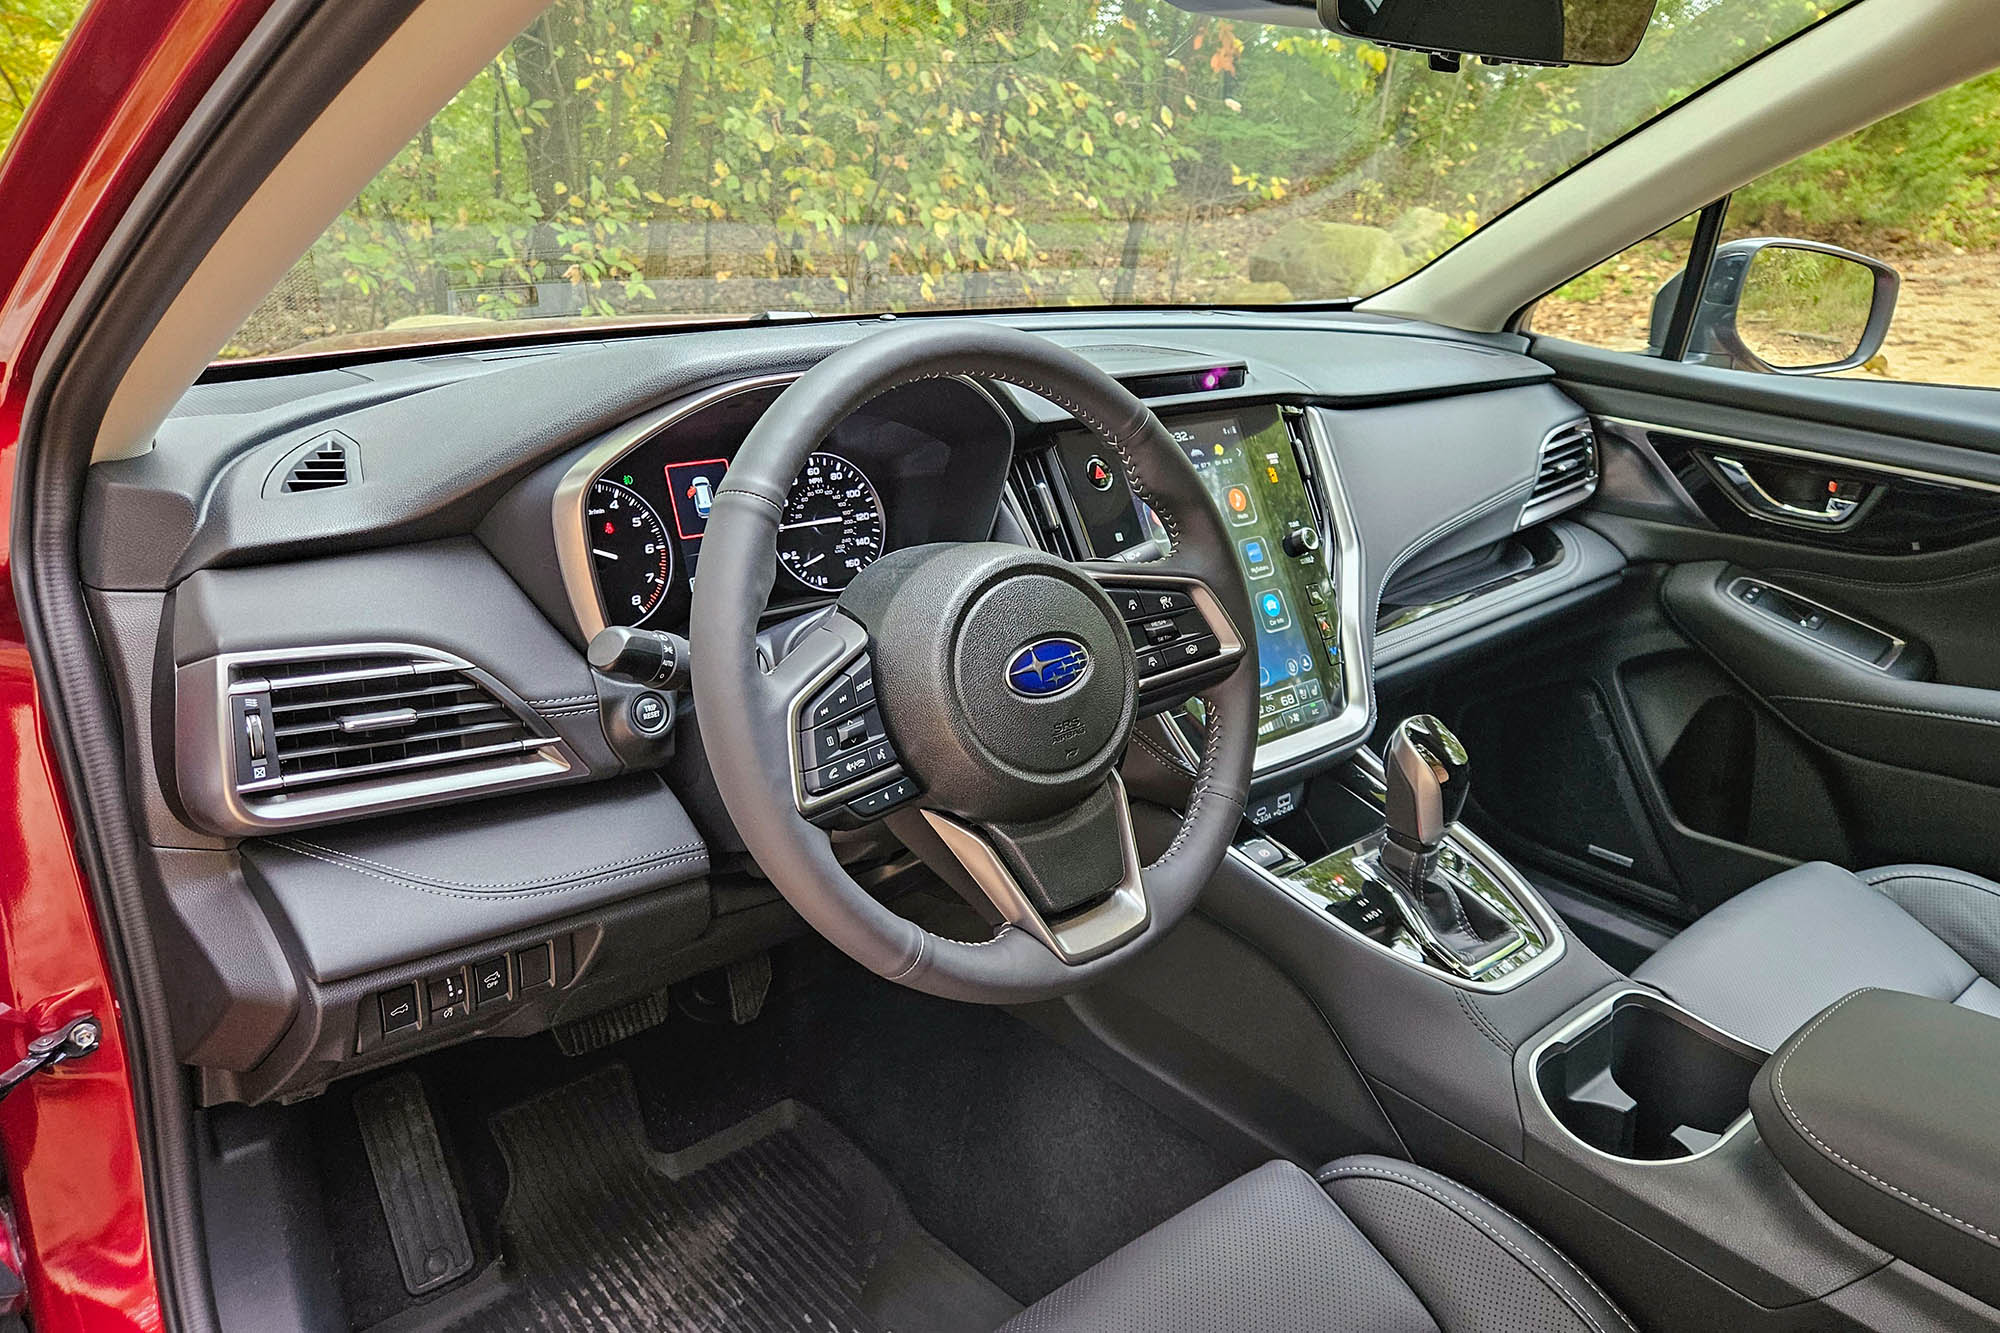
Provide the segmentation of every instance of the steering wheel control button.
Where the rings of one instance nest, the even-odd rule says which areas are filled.
[[[482,1009],[492,1004],[503,1002],[509,998],[509,971],[507,957],[501,955],[479,961],[473,965],[473,995],[476,1006]]]
[[[656,735],[665,729],[671,717],[671,711],[664,696],[651,690],[635,696],[629,707],[630,720],[635,730],[646,735]]]
[[[381,1024],[382,1031],[387,1034],[416,1026],[419,1022],[418,1006],[416,986],[412,983],[393,988],[379,996]]]
[[[856,705],[854,683],[850,677],[843,675],[823,691],[812,703],[808,716],[809,723],[816,727],[840,719],[855,709]]]
[[[888,786],[862,796],[848,803],[847,810],[859,818],[870,819],[915,797],[918,793],[918,786],[914,779],[906,777]]]

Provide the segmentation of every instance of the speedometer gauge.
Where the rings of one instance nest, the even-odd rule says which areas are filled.
[[[591,485],[586,513],[586,534],[606,617],[613,624],[638,625],[658,609],[670,585],[673,571],[672,546],[658,513],[631,488],[602,478]]]
[[[845,588],[860,571],[881,555],[885,544],[886,518],[874,486],[856,465],[831,453],[811,453],[789,493],[780,524],[777,553],[783,569],[804,586],[827,592]]]

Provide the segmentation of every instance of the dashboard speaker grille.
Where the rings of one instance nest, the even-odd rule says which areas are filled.
[[[1591,423],[1586,420],[1574,423],[1555,432],[1543,443],[1531,501],[1539,501],[1577,487],[1594,483],[1598,478],[1598,459],[1596,433]]]

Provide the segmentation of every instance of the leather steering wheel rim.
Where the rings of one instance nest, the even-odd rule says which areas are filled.
[[[1239,632],[1232,667],[1205,687],[1202,755],[1182,824],[1162,855],[1137,873],[1143,888],[1144,924],[1097,957],[1066,959],[1033,930],[1004,923],[991,940],[969,943],[942,937],[895,913],[857,884],[839,863],[827,833],[807,820],[796,804],[791,721],[807,671],[837,647],[835,629],[815,628],[775,667],[760,659],[756,634],[775,579],[778,526],[788,492],[807,455],[856,409],[890,388],[924,379],[963,377],[1012,383],[1057,404],[1103,440],[1136,494],[1156,511],[1172,542],[1172,553],[1152,562],[1069,567],[1091,577],[1128,578],[1152,572],[1206,585],[1211,607],[1236,627],[1251,625],[1248,597],[1224,522],[1187,458],[1151,410],[1121,385],[1072,351],[1020,330],[984,322],[955,320],[906,324],[866,337],[830,355],[788,387],[750,431],[713,498],[691,610],[694,697],[704,745],[722,799],[747,849],[771,881],[812,927],[855,960],[888,980],[939,996],[977,1002],[1018,1004],[1083,988],[1154,943],[1183,918],[1224,857],[1238,826],[1254,760],[1257,679],[1254,643]],[[1123,815],[1123,795],[1113,775],[1106,780]]]

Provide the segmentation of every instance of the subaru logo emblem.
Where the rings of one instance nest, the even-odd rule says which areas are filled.
[[[1032,698],[1052,697],[1066,692],[1082,682],[1089,668],[1089,653],[1082,643],[1067,637],[1052,637],[1035,641],[1022,648],[1010,661],[1006,675],[1008,685],[1017,694]]]

